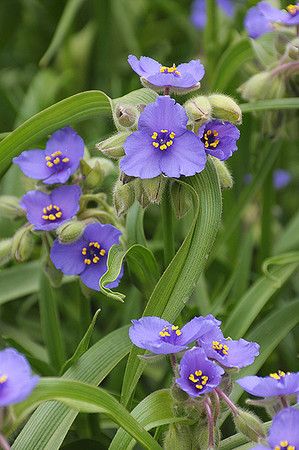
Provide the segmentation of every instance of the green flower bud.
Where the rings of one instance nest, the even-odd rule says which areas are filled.
[[[137,123],[139,116],[139,112],[137,107],[133,105],[129,104],[118,104],[115,109],[114,115],[114,119],[116,127],[116,128],[121,130],[124,128],[131,128],[137,125]]]
[[[199,96],[191,99],[187,101],[184,105],[187,114],[190,122],[194,125],[195,129],[197,129],[206,122],[211,119],[212,113],[212,108],[207,96]]]
[[[85,176],[84,185],[89,189],[93,189],[101,185],[104,179],[104,176],[102,168],[99,162],[97,160],[95,164],[90,170],[89,173]]]
[[[71,220],[61,225],[56,231],[59,241],[63,243],[69,243],[74,241],[78,239],[82,234],[84,230],[85,226],[84,222],[79,221],[75,220]]]
[[[189,426],[185,425],[175,424],[171,424],[167,433],[165,437],[163,449],[168,450],[192,450],[193,446],[192,441],[192,434]]]
[[[142,208],[146,208],[150,203],[145,191],[144,192],[142,181],[140,178],[136,178],[132,183],[135,193],[135,197],[136,199],[142,207]]]
[[[125,214],[132,205],[134,202],[135,198],[135,194],[134,189],[131,183],[125,184],[118,180],[114,187],[113,198],[113,200],[114,206],[118,216]]]
[[[288,55],[291,60],[298,60],[299,58],[299,37],[294,38],[291,42],[287,44],[286,50],[286,54]]]
[[[255,75],[252,77],[238,88],[238,91],[245,100],[252,101],[267,99],[279,98],[283,97],[285,90],[285,85],[283,77],[277,76],[272,76],[270,72],[265,71]]]
[[[6,239],[4,239],[0,241],[0,266],[4,265],[8,262],[9,262],[12,256],[11,253],[12,239],[10,238]]]
[[[233,184],[233,179],[231,174],[224,162],[221,161],[217,158],[211,157],[212,160],[217,172],[219,178],[220,184],[224,189],[231,188],[232,188]]]
[[[192,200],[191,195],[187,188],[183,185],[181,183],[175,182],[174,182],[171,187],[171,197],[174,210],[177,218],[180,219],[186,215],[189,211],[192,205]]]
[[[32,253],[34,245],[34,241],[33,236],[31,232],[31,226],[25,225],[18,230],[15,234],[12,240],[11,251],[14,258],[19,262],[23,262],[28,260]]]
[[[212,107],[213,116],[220,119],[229,121],[236,124],[242,124],[242,113],[240,108],[236,102],[230,97],[226,95],[220,94],[213,94],[208,97]]]
[[[19,200],[16,196],[5,195],[0,197],[0,217],[5,218],[13,219],[24,216],[24,211],[19,204]]]
[[[141,183],[143,191],[147,197],[150,202],[153,203],[160,204],[162,196],[166,186],[166,178],[161,175],[161,176],[156,177],[151,179],[143,179]]]
[[[130,131],[122,131],[118,133],[97,144],[96,143],[96,148],[102,152],[105,155],[109,157],[114,159],[118,159],[122,157],[125,153],[123,147],[124,143],[127,138],[131,133]]]
[[[245,435],[251,441],[257,442],[261,439],[266,437],[263,426],[263,423],[254,413],[240,409],[238,409],[238,415],[234,416],[234,420],[237,431]]]

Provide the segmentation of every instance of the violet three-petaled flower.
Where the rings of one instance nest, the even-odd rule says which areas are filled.
[[[236,126],[231,123],[227,121],[215,120],[211,120],[205,124],[199,129],[198,134],[204,146],[206,153],[217,158],[222,161],[227,160],[237,149],[237,145],[236,143],[240,136],[240,132]]]
[[[206,24],[207,17],[206,12],[206,0],[195,0],[192,5],[191,20],[195,27],[201,29],[205,28]],[[232,0],[217,0],[218,5],[223,11],[227,16],[233,16],[234,12],[234,4]]]
[[[46,184],[65,183],[69,178],[77,169],[84,153],[84,140],[70,127],[65,127],[55,132],[47,142],[45,150],[36,149],[24,151],[17,157],[13,158],[13,162],[18,165],[25,175],[35,179],[42,180]]]
[[[75,184],[70,186],[61,186],[53,190],[50,194],[37,190],[27,192],[22,198],[20,202],[21,207],[26,211],[26,215],[29,222],[34,225],[34,230],[39,230],[50,231],[55,229],[60,225],[74,216],[79,211],[79,201],[81,194],[81,188]]]
[[[188,393],[189,396],[193,397],[197,397],[202,394],[209,392],[216,388],[221,382],[221,378],[224,372],[224,370],[214,362],[208,359],[203,349],[195,347],[190,350],[186,351],[180,363],[180,378],[176,379],[176,382],[182,390]]]
[[[156,87],[160,90],[164,89],[165,87],[169,88],[173,88],[177,91],[183,90],[183,91],[191,89],[194,90],[200,86],[199,82],[203,77],[205,72],[203,66],[199,60],[192,60],[187,63],[179,64],[178,66],[174,65],[170,67],[164,66],[150,57],[143,56],[139,59],[133,55],[129,55],[128,61],[133,70],[140,76],[142,81],[151,86]]]
[[[38,382],[40,377],[32,375],[30,366],[26,358],[14,349],[12,348],[8,348],[0,352],[0,406],[2,407],[21,402],[27,397],[28,397]]]
[[[252,450],[269,450],[269,448],[277,450],[295,450],[299,448],[299,412],[297,409],[289,407],[284,409],[277,413],[273,420],[271,427],[269,431],[267,439],[269,446],[262,445],[258,445],[252,448]]]
[[[278,169],[273,172],[273,183],[276,190],[280,190],[289,185],[292,179],[291,173],[289,171],[282,169]]]
[[[190,176],[200,172],[204,169],[206,162],[206,155],[204,150],[204,146],[199,137],[187,129],[188,118],[184,108],[168,96],[158,97],[155,102],[146,106],[139,119],[138,126],[138,131],[132,133],[126,140],[124,146],[126,155],[122,159],[120,163],[121,170],[127,175],[142,178],[154,178],[161,174],[171,177],[179,178],[181,175]]]
[[[56,268],[61,270],[65,275],[79,275],[83,283],[90,288],[99,291],[99,281],[102,276],[107,270],[107,261],[109,249],[115,244],[118,244],[121,233],[117,228],[109,224],[94,223],[87,225],[81,237],[77,240],[71,243],[66,244],[60,243],[58,239],[55,240],[51,249],[50,257]],[[123,274],[122,270],[117,279],[106,286],[112,288],[117,286]]]
[[[147,316],[137,320],[132,320],[132,325],[129,330],[129,335],[132,342],[137,346],[157,354],[167,354],[179,352],[186,349],[188,345],[210,331],[214,324],[208,317],[195,317],[180,329],[178,326],[174,325],[163,319],[153,316]]]
[[[280,370],[277,372],[273,373],[268,376],[264,377],[254,376],[248,376],[238,379],[237,382],[245,391],[255,396],[260,397],[269,397],[290,395],[294,394],[299,393],[299,372],[293,373],[285,372]]]

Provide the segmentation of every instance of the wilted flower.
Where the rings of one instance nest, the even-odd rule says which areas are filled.
[[[296,450],[299,446],[299,411],[294,408],[285,408],[278,413],[273,419],[272,424],[268,436],[268,442],[269,446],[262,445],[258,445],[252,448],[252,450],[269,450],[269,448],[277,450]]]
[[[181,329],[165,320],[158,317],[144,317],[138,320],[132,320],[133,324],[129,330],[129,335],[132,342],[137,346],[157,354],[167,354],[179,352],[187,348],[187,345],[209,332],[214,325],[213,322],[206,317],[195,317]]]
[[[17,403],[22,401],[29,396],[31,392],[39,381],[39,377],[35,375],[32,375],[30,366],[25,357],[12,348],[8,348],[0,352],[0,406],[2,407]]]
[[[245,391],[255,396],[262,397],[267,397],[289,395],[299,393],[299,372],[295,373],[286,372],[279,370],[275,373],[272,373],[268,376],[264,377],[254,376],[247,376],[239,379],[237,382]]]
[[[166,87],[173,88],[177,91],[182,90],[199,88],[199,82],[203,77],[205,72],[203,66],[199,60],[191,60],[190,62],[181,64],[177,66],[174,63],[172,67],[163,66],[158,62],[151,58],[142,56],[139,61],[135,55],[129,55],[128,61],[133,70],[141,77],[141,81],[144,81],[149,84],[163,89]]]
[[[52,261],[57,269],[60,269],[65,275],[79,275],[83,283],[90,288],[95,290],[99,290],[99,281],[102,276],[107,270],[107,259],[109,250],[113,244],[118,244],[121,233],[117,228],[109,224],[94,223],[87,225],[81,237],[77,240],[71,243],[66,244],[60,243],[57,238],[53,244],[50,255]],[[106,287],[112,288],[117,286],[122,276],[122,271],[117,279]]]
[[[18,165],[26,176],[36,179],[42,180],[46,184],[65,183],[69,178],[77,169],[84,152],[84,140],[70,127],[65,127],[55,132],[47,142],[45,150],[35,149],[22,152],[18,157],[13,158],[13,162]]]
[[[204,0],[195,0],[193,3],[192,7],[191,18],[192,22],[196,28],[202,29],[205,27],[206,23],[207,16],[206,15],[206,1]],[[233,16],[234,12],[234,2],[231,0],[217,0],[218,7],[220,7],[224,12],[227,16]]]
[[[237,149],[236,141],[240,138],[240,132],[236,126],[229,122],[217,120],[213,120],[203,125],[199,130],[198,134],[201,140],[204,145],[206,153],[219,159],[223,161],[228,159]]]
[[[55,229],[60,225],[74,216],[79,209],[79,200],[81,193],[81,188],[75,184],[71,186],[62,186],[55,189],[49,194],[36,190],[27,192],[22,198],[20,204],[25,211],[29,222],[34,225],[34,230],[42,230],[49,231]]]
[[[176,382],[183,391],[187,392],[192,397],[197,397],[202,394],[209,392],[216,388],[221,383],[221,377],[224,372],[222,368],[207,358],[203,349],[195,347],[185,353],[180,363],[180,378],[176,379]]]
[[[274,187],[278,190],[279,190],[287,186],[288,186],[291,181],[292,177],[289,171],[281,169],[278,169],[274,171],[273,176],[273,181]]]
[[[203,145],[199,138],[192,132],[187,129],[188,118],[184,108],[168,96],[159,96],[155,102],[147,105],[141,114],[138,124],[138,130],[130,135],[126,140],[124,146],[126,155],[122,159],[120,163],[121,170],[127,175],[142,178],[152,178],[156,177],[162,173],[170,177],[190,176],[200,172],[204,169],[206,161],[206,156]]]

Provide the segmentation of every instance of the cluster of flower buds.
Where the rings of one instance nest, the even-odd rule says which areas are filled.
[[[181,328],[158,317],[144,317],[138,320],[133,320],[129,333],[131,341],[137,346],[158,355],[170,355],[170,359],[174,373],[174,378],[172,390],[177,416],[185,415],[194,421],[192,426],[183,426],[171,425],[166,438],[166,449],[174,448],[176,443],[187,439],[190,448],[216,448],[219,437],[219,418],[222,412],[222,405],[230,409],[237,430],[245,435],[250,441],[264,443],[266,439],[265,430],[261,421],[254,413],[240,408],[230,398],[233,382],[239,370],[252,364],[259,353],[259,344],[242,339],[236,340],[224,337],[220,328],[221,322],[211,315],[203,317],[195,317]],[[245,390],[254,395],[270,398],[276,406],[276,411],[287,406],[275,419],[273,423],[274,431],[276,421],[280,421],[284,414],[294,415],[299,413],[289,407],[288,396],[299,393],[299,373],[287,373],[279,371],[267,377],[249,376],[237,379],[237,383]],[[292,427],[288,427],[279,437],[275,436],[277,446],[282,441],[288,440],[289,445],[297,445],[299,433],[295,441],[288,431]],[[144,355],[143,359],[151,361],[151,357]],[[269,444],[274,440],[270,431]],[[209,433],[203,433],[203,429],[208,429]],[[178,365],[177,359],[178,355],[181,359]]]

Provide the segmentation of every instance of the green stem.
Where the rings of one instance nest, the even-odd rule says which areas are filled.
[[[217,23],[217,6],[215,0],[206,0],[206,14],[207,20],[204,32],[204,38],[205,60],[205,67],[208,81],[212,80],[210,79],[213,72],[215,60],[214,56],[215,54],[215,49],[217,49],[217,30],[218,32]]]
[[[166,269],[173,258],[175,254],[174,240],[173,229],[173,215],[171,202],[170,189],[170,182],[169,182],[165,189],[162,200],[161,205],[161,214],[163,234],[164,250],[164,269]]]
[[[262,203],[263,201],[262,210],[261,237],[260,263],[262,263],[266,258],[270,256],[271,252],[272,240],[272,227],[273,223],[272,216],[272,210],[274,197],[273,180],[273,170],[270,170],[269,174],[268,174],[263,187],[262,196]]]

